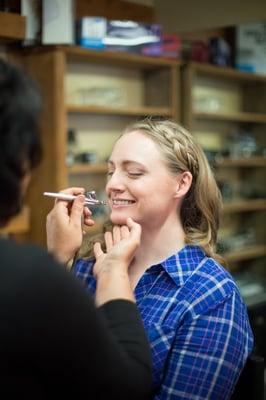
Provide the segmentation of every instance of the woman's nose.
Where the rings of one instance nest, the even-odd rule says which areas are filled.
[[[115,190],[123,190],[124,188],[124,184],[122,178],[121,180],[121,176],[118,172],[114,172],[109,178],[106,185],[106,191]]]

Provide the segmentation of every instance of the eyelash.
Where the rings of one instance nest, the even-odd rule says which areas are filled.
[[[108,182],[111,178],[114,172],[115,171],[108,171],[106,175],[106,179]]]
[[[141,174],[143,173],[132,173],[128,172],[128,176],[132,178],[137,178],[143,175]]]
[[[142,173],[135,173],[127,172],[127,175],[132,178],[134,179],[135,177],[135,179],[143,175]],[[107,176],[108,178],[112,176],[114,172],[115,171],[109,171],[108,173],[107,171]]]

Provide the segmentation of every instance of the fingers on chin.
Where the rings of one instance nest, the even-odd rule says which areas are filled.
[[[91,219],[88,218],[84,219],[84,221],[85,225],[89,226],[93,226],[95,223],[95,221]]]
[[[121,229],[121,238],[123,239],[128,237],[129,235],[129,230],[127,226],[122,226]]]
[[[112,248],[114,243],[113,241],[113,237],[112,233],[107,231],[104,236],[105,236],[105,240],[107,251],[108,251]]]
[[[118,226],[114,226],[113,231],[113,238],[114,244],[118,243],[121,239],[121,228]]]

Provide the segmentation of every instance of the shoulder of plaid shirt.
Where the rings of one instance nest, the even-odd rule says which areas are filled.
[[[187,245],[183,249],[160,264],[149,267],[138,283],[135,290],[136,301],[152,348],[153,364],[153,400],[192,399],[229,399],[245,362],[253,347],[253,335],[250,326],[246,308],[235,282],[230,274],[212,258],[207,257],[200,247]],[[93,261],[78,259],[74,267],[74,273],[81,279],[93,295],[96,283],[92,273]]]

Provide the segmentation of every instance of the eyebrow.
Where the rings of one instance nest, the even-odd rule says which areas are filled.
[[[125,167],[126,167],[133,164],[140,167],[145,168],[145,166],[141,163],[138,162],[134,160],[126,160],[122,161],[122,166]],[[109,166],[114,166],[115,164],[110,158],[108,161]]]

